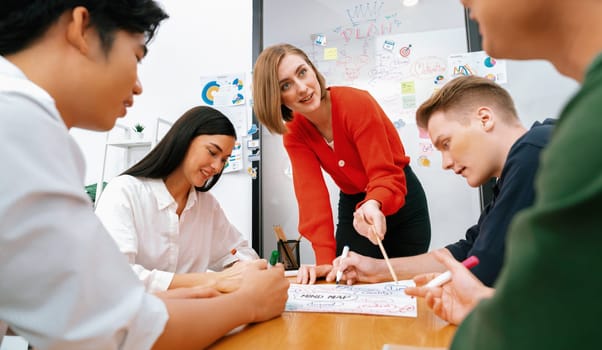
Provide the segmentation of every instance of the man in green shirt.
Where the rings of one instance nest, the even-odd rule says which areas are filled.
[[[536,182],[536,199],[534,205],[517,216],[511,225],[508,237],[505,264],[494,290],[482,286],[468,271],[453,259],[437,256],[452,271],[453,280],[442,287],[432,288],[421,287],[408,290],[408,294],[426,297],[427,304],[439,315],[450,322],[461,322],[452,344],[452,349],[585,349],[600,348],[599,320],[602,315],[602,280],[597,276],[602,268],[602,236],[600,232],[602,225],[602,157],[599,153],[602,148],[602,72],[602,1],[586,0],[564,1],[558,0],[504,1],[482,0],[463,0],[463,4],[470,9],[470,16],[479,23],[485,49],[492,57],[518,59],[547,59],[562,73],[582,83],[580,91],[571,99],[562,112],[553,137],[543,154]],[[418,286],[433,276],[424,275],[416,278]]]

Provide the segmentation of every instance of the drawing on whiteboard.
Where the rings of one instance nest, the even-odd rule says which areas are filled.
[[[408,57],[410,55],[411,51],[411,49],[412,45],[410,43],[410,45],[402,47],[399,52],[402,57]]]
[[[354,6],[353,9],[350,8],[346,10],[347,14],[352,25],[356,26],[362,23],[369,22],[375,22],[380,15],[384,2],[382,1],[374,1],[373,4],[368,3]]]
[[[386,51],[392,52],[395,46],[395,42],[391,40],[384,40],[383,47]]]
[[[403,281],[349,286],[345,285],[325,284],[311,285],[291,284],[288,293],[289,297],[286,306],[286,311],[305,312],[324,312],[365,314],[410,317],[417,317],[416,299],[405,294],[404,289],[415,284],[410,280]]]
[[[406,124],[410,125],[415,124],[415,109],[432,94],[433,90],[443,83],[448,80],[448,57],[450,53],[461,52],[463,47],[465,48],[465,33],[463,27],[449,30],[384,35],[379,37],[379,41],[372,46],[373,57],[372,66],[365,73],[355,80],[357,87],[367,89],[380,102],[386,114],[393,120],[403,119]],[[392,53],[384,48],[380,43],[385,40],[397,43],[400,48]],[[404,51],[405,57],[400,53],[401,47],[408,47]],[[415,97],[403,97],[411,94]],[[403,83],[412,82],[411,86]],[[402,83],[400,92],[400,82]]]

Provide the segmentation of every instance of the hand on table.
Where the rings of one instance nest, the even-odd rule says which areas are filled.
[[[242,261],[236,262],[235,264],[228,268],[215,273],[216,280],[215,287],[220,293],[230,293],[238,289],[242,281],[242,277],[245,272],[249,270],[265,270],[267,266],[267,261],[264,259],[256,259],[258,260]]]
[[[315,266],[311,265],[301,265],[298,271],[297,276],[296,283],[303,284],[313,284],[316,282],[317,278],[324,277],[331,271],[332,265],[328,264],[319,265]]]
[[[447,322],[458,325],[468,315],[481,299],[491,297],[495,290],[485,286],[464,266],[450,255],[436,251],[432,253],[438,261],[445,265],[452,275],[452,280],[439,287],[429,287],[423,286],[429,281],[436,277],[439,273],[422,274],[415,277],[414,281],[418,287],[406,288],[405,292],[409,295],[419,297],[424,297],[428,307],[432,309],[435,314]]]

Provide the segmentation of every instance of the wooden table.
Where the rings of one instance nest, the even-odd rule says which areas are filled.
[[[430,347],[448,347],[457,327],[448,324],[437,317],[425,304],[423,299],[418,299],[418,318],[413,318],[333,313],[319,313],[285,312],[279,317],[263,323],[249,325],[234,333],[226,336],[212,345],[209,349],[279,349],[283,350],[300,349],[318,350],[325,349],[382,349],[384,344],[394,344]]]

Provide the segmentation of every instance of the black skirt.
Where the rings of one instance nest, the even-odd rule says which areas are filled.
[[[426,196],[421,184],[409,165],[404,168],[407,190],[405,205],[397,212],[386,217],[387,232],[382,242],[389,258],[418,255],[428,251],[431,235],[430,221]],[[351,194],[340,193],[338,208],[338,219],[336,233],[337,257],[341,254],[343,247],[348,244],[351,251],[375,258],[383,258],[379,247],[357,232],[353,226],[353,215],[356,205],[365,198],[365,193]]]

